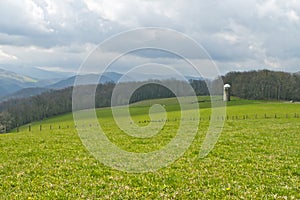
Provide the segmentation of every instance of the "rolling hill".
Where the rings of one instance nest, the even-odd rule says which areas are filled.
[[[90,74],[74,76],[71,77],[60,81],[54,84],[46,86],[48,87],[46,88],[57,89],[61,89],[73,86],[75,82],[76,78],[81,84],[82,85],[86,85],[98,83],[103,83],[114,82],[114,83],[118,82],[123,75],[118,73],[112,72],[105,72],[101,77],[100,81],[99,78],[100,76],[96,74]],[[129,81],[130,81],[130,77],[126,77],[122,80]]]
[[[1,69],[0,70],[0,98],[2,95],[2,97],[15,92],[24,88],[36,86],[35,85],[36,82],[37,84],[37,80],[33,78],[26,76],[25,76],[12,72]]]
[[[17,99],[30,97],[38,95],[43,93],[47,91],[49,91],[50,90],[46,88],[34,87],[30,87],[28,88],[24,88],[15,92],[11,94],[9,94],[1,98],[0,99],[0,103],[4,101],[6,101],[12,99]]]
[[[0,101],[2,101],[14,98],[21,98],[28,97],[40,94],[44,92],[52,89],[56,90],[58,89],[62,89],[73,86],[77,77],[82,85],[86,85],[95,83],[100,82],[98,83],[116,82],[124,75],[112,72],[107,72],[102,75],[100,81],[98,81],[99,75],[94,74],[90,74],[68,77],[70,78],[60,78],[46,79],[40,80],[36,79],[26,76],[2,69],[0,69]],[[129,82],[130,78],[126,77],[125,76],[124,80]]]

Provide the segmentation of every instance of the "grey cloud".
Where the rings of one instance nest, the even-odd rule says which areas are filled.
[[[126,30],[143,26],[151,26],[175,29],[188,35],[204,46],[208,52],[224,71],[256,68],[255,65],[273,69],[279,66],[291,71],[300,71],[297,65],[300,49],[300,1],[260,0],[228,0],[220,1],[214,0],[208,1],[204,0],[180,1],[150,1],[134,0],[129,2],[117,1],[76,0],[72,1],[27,0],[22,1],[0,1],[0,48],[7,50],[9,45],[9,53],[18,57],[20,62],[53,67],[65,67],[78,66],[91,49],[86,47],[88,43],[93,46],[114,35]],[[178,57],[169,54],[156,51],[139,51],[132,54],[135,59],[155,60],[164,58],[168,60],[173,59],[174,64],[178,62]],[[166,37],[162,42],[167,43],[173,42],[175,47],[189,53],[189,57],[195,59],[202,57],[189,51],[189,47],[182,42],[171,37]],[[103,50],[116,53],[128,45],[136,42],[136,38],[132,37],[121,42],[117,40],[114,46]],[[32,45],[43,51],[39,55],[35,52],[25,53]],[[146,34],[137,37],[148,38],[152,37]],[[131,66],[123,61],[123,66]],[[55,51],[50,56],[49,51]]]
[[[118,24],[106,20],[88,10],[83,2],[78,0],[69,4],[63,1],[31,1],[27,0],[25,4],[17,1],[8,1],[0,3],[0,11],[1,15],[0,22],[0,40],[1,44],[6,44],[7,35],[22,38],[11,42],[15,45],[34,45],[47,48],[59,46],[69,45],[73,43],[98,43],[111,34],[111,26],[118,30]],[[49,8],[52,4],[53,8]]]

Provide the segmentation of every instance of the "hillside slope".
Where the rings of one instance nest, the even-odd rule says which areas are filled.
[[[0,199],[125,199],[161,199],[163,195],[167,199],[289,199],[299,199],[299,173],[299,155],[300,127],[298,118],[286,118],[285,113],[300,113],[300,107],[295,104],[250,101],[248,105],[241,105],[245,100],[231,102],[236,106],[231,106],[227,109],[230,119],[226,121],[222,132],[214,148],[207,157],[200,159],[198,155],[209,124],[209,109],[200,109],[201,116],[206,118],[200,122],[200,127],[192,144],[180,158],[168,166],[162,168],[157,171],[144,173],[130,173],[117,170],[97,159],[89,152],[80,139],[76,130],[72,114],[63,115],[31,124],[31,132],[28,128],[28,125],[20,128],[18,133],[0,135],[0,162],[1,174]],[[162,150],[175,136],[180,121],[168,120],[158,134],[151,138],[135,138],[124,133],[116,124],[109,108],[97,110],[101,127],[110,141],[124,151],[140,153],[145,153]],[[149,107],[138,106],[133,108],[132,112],[139,115],[134,115],[133,119],[138,125],[149,117],[148,113]],[[257,113],[261,119],[252,117],[247,119],[232,119],[231,116],[240,116]],[[284,114],[276,118],[261,118],[266,113]],[[169,119],[178,118],[181,113],[172,111],[167,113]],[[86,128],[91,126],[99,128],[93,124],[87,123],[79,128]],[[171,98],[169,104],[162,100],[166,107],[174,103]],[[158,99],[151,103],[159,103]],[[162,157],[159,162],[167,157]],[[152,102],[147,101],[144,105]]]
[[[28,87],[33,87],[37,81],[37,80],[27,76],[25,76],[12,72],[1,69],[0,70],[0,97],[9,94],[13,93],[21,89]]]

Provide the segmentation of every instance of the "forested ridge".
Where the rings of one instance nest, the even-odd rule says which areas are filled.
[[[231,92],[233,96],[237,96],[245,99],[264,100],[293,100],[300,101],[300,73],[294,73],[278,72],[266,70],[262,70],[260,71],[238,72],[231,72],[225,75],[223,78],[224,83],[229,83],[231,86]]]
[[[231,72],[214,80],[190,80],[190,84],[194,90],[196,95],[209,95],[209,88],[215,88],[210,90],[213,95],[221,95],[223,88],[223,82],[231,84],[231,95],[247,99],[278,100],[289,100],[300,101],[300,74],[294,74],[283,72],[277,72],[265,70],[260,71],[238,72]],[[0,103],[0,132],[6,132],[13,128],[35,121],[42,120],[46,118],[70,112],[72,111],[72,95],[73,87],[60,90],[54,90],[32,97],[20,99],[14,99]],[[127,86],[137,84],[144,85],[134,92],[130,100],[130,103],[148,99],[175,97],[174,93],[162,85],[163,81],[156,81],[156,83],[150,83],[146,82],[139,82],[121,83]],[[112,93],[116,85],[113,82],[97,85],[95,97],[95,106],[98,108],[110,106]],[[184,87],[185,82],[171,79],[172,80],[163,80],[177,87]],[[93,87],[88,85],[86,86],[76,86],[79,87]]]

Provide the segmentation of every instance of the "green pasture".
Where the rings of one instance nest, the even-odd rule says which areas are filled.
[[[10,133],[0,135],[0,199],[300,199],[300,104],[283,102],[245,100],[234,98],[227,105],[226,116],[215,116],[224,121],[223,131],[217,143],[208,156],[202,159],[198,157],[200,149],[210,122],[210,102],[208,97],[199,97],[197,102],[189,102],[199,104],[200,120],[197,134],[192,144],[182,157],[172,164],[155,172],[143,173],[129,173],[116,170],[104,165],[93,157],[82,144],[75,127],[80,128],[95,126],[87,121],[83,124],[74,124],[72,114],[68,114],[32,123],[29,130],[29,124],[14,130]],[[165,123],[161,131],[152,138],[136,138],[126,135],[116,125],[110,108],[97,109],[97,114],[99,123],[109,139],[124,150],[135,152],[149,152],[160,149],[170,142],[175,135],[181,118],[180,106],[175,98],[142,101],[131,105],[130,110],[133,121],[139,126],[143,127],[151,122],[148,114],[150,105],[161,104],[167,112],[168,121],[155,123]],[[192,116],[184,120],[193,120]]]

